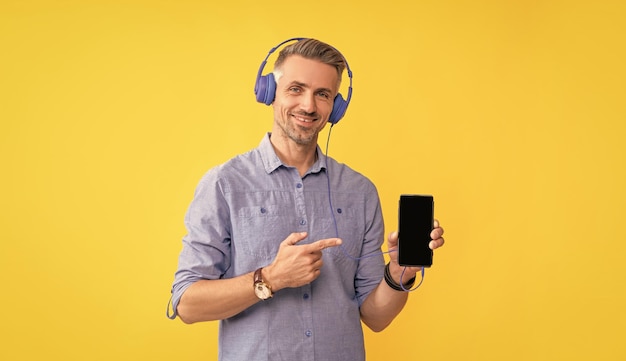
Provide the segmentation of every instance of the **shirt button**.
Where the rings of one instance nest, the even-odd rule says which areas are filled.
[[[308,298],[309,300],[309,294],[305,293],[303,296],[303,299],[307,300]]]
[[[340,208],[338,208],[337,211],[340,215],[342,213],[342,209]]]
[[[301,221],[300,219],[300,225],[306,225],[307,221],[306,223],[306,220],[302,219]]]
[[[268,211],[264,208],[262,207],[261,206],[260,211],[263,215],[264,214]]]
[[[311,337],[312,335],[312,331],[308,330],[305,332],[305,334],[307,337]]]
[[[298,188],[302,188],[303,187],[302,183],[297,183],[296,187]]]

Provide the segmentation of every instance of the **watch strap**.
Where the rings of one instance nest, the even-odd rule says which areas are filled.
[[[262,275],[262,267],[256,270],[254,274],[254,282],[255,286],[257,283],[264,283]]]

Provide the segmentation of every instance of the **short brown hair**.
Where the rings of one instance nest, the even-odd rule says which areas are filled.
[[[342,74],[346,66],[346,62],[342,54],[333,47],[325,43],[315,39],[303,39],[287,46],[281,50],[274,64],[274,72],[277,72],[288,57],[294,55],[298,55],[308,59],[317,60],[325,64],[333,66],[337,70],[339,82],[341,82]]]

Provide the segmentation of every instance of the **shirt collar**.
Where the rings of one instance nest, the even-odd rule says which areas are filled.
[[[263,137],[258,147],[259,152],[266,172],[269,174],[282,166],[287,167],[287,165],[283,164],[277,155],[270,141],[271,132],[267,132]],[[317,157],[315,162],[307,173],[319,173],[321,170],[326,168],[325,163],[325,157],[318,144],[316,148]]]

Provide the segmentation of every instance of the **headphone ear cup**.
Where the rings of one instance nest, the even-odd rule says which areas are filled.
[[[269,73],[268,75],[258,77],[255,89],[255,93],[257,101],[264,104],[268,105],[272,104],[275,97],[276,85],[273,73]]]
[[[347,109],[348,104],[339,93],[335,96],[333,104],[333,108],[329,117],[329,122],[334,125],[343,117]]]

